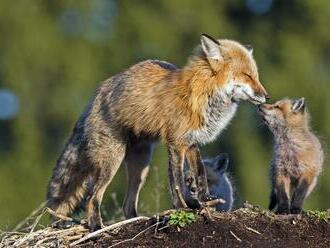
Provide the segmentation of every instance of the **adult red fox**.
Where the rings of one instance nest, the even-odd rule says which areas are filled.
[[[189,59],[186,65],[181,69],[167,62],[155,60],[143,61],[108,79],[98,89],[95,95],[77,122],[72,134],[61,155],[53,172],[48,191],[48,206],[59,214],[66,215],[75,209],[85,194],[86,179],[90,180],[91,187],[86,206],[87,218],[90,229],[94,230],[102,226],[100,206],[104,192],[122,163],[126,164],[128,172],[128,193],[124,206],[136,200],[129,196],[140,190],[141,175],[145,172],[151,157],[153,143],[160,139],[167,145],[169,157],[169,178],[174,207],[181,207],[182,189],[184,185],[183,168],[185,156],[199,184],[199,195],[197,201],[204,201],[209,199],[205,170],[199,152],[198,145],[213,141],[228,124],[234,115],[240,100],[248,100],[255,104],[264,103],[267,96],[266,91],[259,81],[257,67],[252,55],[252,49],[230,40],[217,40],[207,35],[201,35],[201,44]],[[136,212],[127,212],[125,216],[135,216]]]
[[[265,122],[272,132],[274,136],[274,155],[271,167],[271,173],[272,187],[269,207],[270,211],[277,207],[277,213],[282,214],[297,214],[302,212],[302,206],[305,199],[313,190],[317,182],[317,178],[321,171],[324,157],[322,147],[318,139],[311,131],[309,125],[309,115],[306,109],[304,98],[297,100],[291,100],[287,99],[281,100],[273,104],[265,104],[259,107],[259,111]]]

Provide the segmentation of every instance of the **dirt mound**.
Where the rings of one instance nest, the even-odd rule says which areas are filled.
[[[116,247],[217,247],[300,247],[330,247],[330,224],[325,220],[313,218],[306,216],[279,216],[242,210],[239,210],[229,214],[227,213],[213,215],[214,221],[208,221],[201,217],[194,223],[179,230],[172,226],[164,228],[159,231],[154,227],[139,235],[142,232],[153,224],[152,220],[134,223],[124,227],[120,231],[115,234],[108,234],[94,242],[87,243],[85,247],[93,245],[96,247],[108,247],[112,245]],[[138,234],[137,238],[132,238]]]
[[[118,223],[114,225],[107,231],[102,231],[95,235],[86,236],[89,232],[80,225],[75,225],[68,229],[60,230],[52,228],[35,231],[39,233],[29,240],[28,235],[22,236],[24,242],[17,242],[18,234],[16,240],[12,236],[8,235],[2,239],[1,247],[12,247],[14,241],[22,246],[19,247],[36,247],[37,242],[42,247],[160,247],[291,247],[330,247],[330,230],[329,215],[299,215],[277,216],[265,211],[255,211],[247,209],[240,209],[230,213],[214,213],[211,220],[199,215],[196,218],[197,221],[182,228],[167,224],[168,215],[163,215],[159,218],[142,219],[129,223]]]

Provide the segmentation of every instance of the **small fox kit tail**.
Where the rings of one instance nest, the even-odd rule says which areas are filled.
[[[86,188],[84,181],[88,174],[87,168],[78,165],[79,153],[81,145],[81,138],[79,132],[74,132],[74,133],[65,147],[61,155],[58,160],[53,172],[52,177],[49,183],[47,195],[47,206],[54,210],[57,214],[66,216],[77,209],[78,209],[80,203],[85,196]]]

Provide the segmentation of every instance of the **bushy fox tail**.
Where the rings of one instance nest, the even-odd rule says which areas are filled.
[[[84,183],[87,177],[89,172],[86,166],[80,163],[79,162],[81,154],[81,148],[82,144],[81,139],[78,134],[73,134],[73,135],[67,144],[59,159],[58,160],[48,187],[47,200],[47,206],[53,210],[58,214],[66,216],[76,210],[83,199],[85,195],[86,191],[86,184]]]
[[[272,210],[276,207],[277,203],[277,197],[275,192],[274,191],[273,189],[270,196],[270,199],[269,210]]]

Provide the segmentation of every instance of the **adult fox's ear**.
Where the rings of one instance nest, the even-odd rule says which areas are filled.
[[[215,164],[216,162],[215,168],[218,172],[223,173],[228,169],[229,161],[229,157],[227,153],[223,153],[219,155],[215,158]]]
[[[215,69],[215,62],[223,60],[223,57],[220,50],[220,43],[214,38],[206,34],[202,34],[200,40],[202,49],[212,68]]]
[[[294,113],[303,112],[304,112],[305,108],[305,101],[304,97],[301,98],[297,100],[294,100],[292,106],[292,110]]]
[[[253,53],[253,49],[252,45],[248,44],[244,45],[244,46],[252,56]]]

